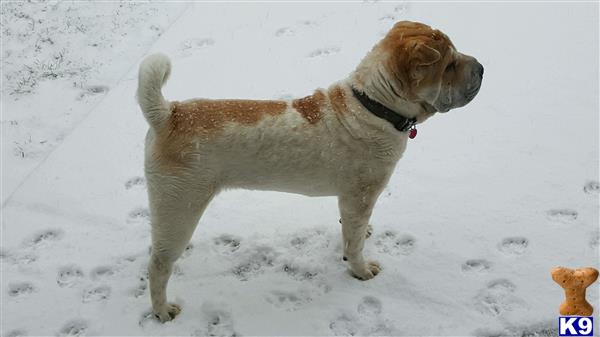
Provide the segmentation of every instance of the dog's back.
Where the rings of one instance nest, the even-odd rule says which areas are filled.
[[[164,99],[160,90],[170,72],[170,63],[165,55],[157,54],[148,57],[141,65],[138,99],[143,112],[151,127],[147,142],[146,170],[161,175],[174,173],[173,167],[183,168],[195,178],[202,177],[215,181],[216,188],[241,188],[290,192],[314,196],[321,195],[337,195],[339,186],[345,183],[356,170],[355,162],[369,170],[390,169],[365,158],[378,155],[351,131],[358,116],[350,114],[349,107],[354,103],[349,99],[350,91],[343,83],[334,84],[329,90],[317,90],[312,95],[291,101],[259,100],[194,99],[180,102],[169,102]],[[388,162],[396,162],[395,153],[386,152],[382,157],[390,157]],[[401,151],[404,145],[396,143],[383,149],[393,148]],[[367,125],[361,125],[361,133],[369,129]],[[382,135],[378,126],[372,133]],[[373,164],[372,168],[365,167],[365,163]]]

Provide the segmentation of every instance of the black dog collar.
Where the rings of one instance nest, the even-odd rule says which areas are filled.
[[[388,108],[380,103],[373,100],[363,93],[358,91],[354,88],[351,89],[354,95],[366,109],[372,113],[376,116],[386,120],[392,124],[396,129],[402,132],[406,132],[413,128],[416,123],[416,118],[407,118]]]

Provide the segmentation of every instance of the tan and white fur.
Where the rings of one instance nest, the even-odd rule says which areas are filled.
[[[150,289],[154,314],[163,322],[173,319],[181,310],[179,306],[167,302],[166,289],[173,265],[188,243],[202,214],[213,197],[223,189],[237,188],[291,192],[312,196],[337,196],[341,218],[344,253],[353,275],[362,280],[371,279],[381,271],[379,264],[364,257],[362,253],[369,220],[377,198],[386,185],[407,145],[407,133],[398,131],[387,121],[372,114],[352,94],[354,88],[405,117],[416,118],[419,124],[439,111],[444,112],[467,103],[475,96],[481,83],[483,68],[474,58],[458,53],[444,34],[423,24],[400,21],[381,42],[375,46],[348,78],[303,98],[287,101],[227,100],[196,99],[180,102],[168,101],[163,98],[161,88],[170,74],[170,60],[162,54],[151,55],[142,62],[139,73],[138,101],[150,126],[145,143],[145,165],[152,224],[152,251],[149,267]]]

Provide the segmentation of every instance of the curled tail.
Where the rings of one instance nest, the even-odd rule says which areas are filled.
[[[171,68],[171,64],[169,58],[163,54],[154,54],[145,58],[139,67],[139,71],[137,95],[137,99],[146,119],[152,128],[157,129],[162,127],[168,119],[171,113],[170,103],[165,100],[162,94],[161,89],[164,84],[167,80],[170,74]]]

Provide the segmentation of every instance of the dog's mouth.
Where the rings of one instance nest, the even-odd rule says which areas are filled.
[[[434,104],[433,108],[437,111],[441,113],[445,113],[452,109],[463,107],[472,101],[476,97],[480,90],[481,86],[481,80],[472,87],[467,89],[467,91],[461,94],[454,92],[450,86],[446,95],[440,97]]]
[[[466,93],[466,103],[468,103],[472,101],[478,93],[480,89],[481,85],[481,83],[480,82],[477,86],[470,91]]]

